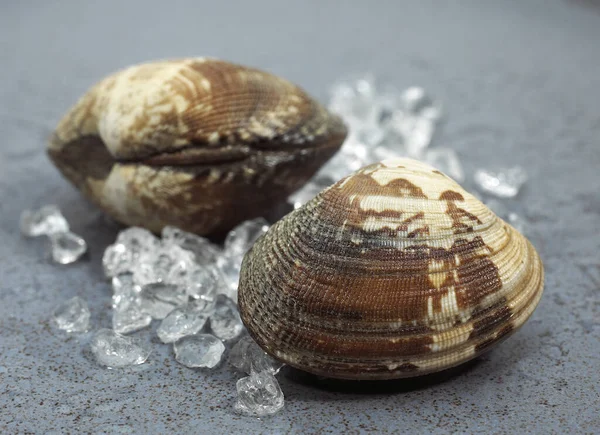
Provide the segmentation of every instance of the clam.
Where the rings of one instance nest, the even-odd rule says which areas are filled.
[[[65,177],[108,214],[124,224],[145,227],[157,233],[168,224],[202,235],[226,232],[238,222],[262,215],[307,181],[341,145],[346,135],[346,128],[343,123],[298,87],[283,79],[262,71],[213,59],[192,58],[137,65],[113,74],[92,87],[61,120],[52,137],[48,149],[49,156]]]
[[[389,379],[415,376],[443,370],[470,360],[514,333],[532,313],[539,301],[543,288],[543,267],[537,252],[527,239],[454,181],[431,166],[410,159],[390,159],[361,169],[318,194],[314,199],[277,222],[244,257],[239,288],[239,305],[242,318],[250,334],[267,353],[291,366],[323,376],[350,379]]]

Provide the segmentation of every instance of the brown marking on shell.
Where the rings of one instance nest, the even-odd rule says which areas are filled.
[[[322,192],[313,200],[274,225],[245,256],[240,280],[239,301],[242,318],[252,336],[270,354],[296,367],[326,376],[355,379],[383,379],[418,375],[444,369],[471,359],[518,328],[535,308],[543,288],[542,266],[536,252],[525,238],[494,215],[482,204],[445,175],[435,174],[428,165],[404,159],[397,162],[386,161],[366,167]]]
[[[441,194],[439,199],[441,200],[450,201],[464,201],[464,197],[458,192],[450,190],[446,190]]]
[[[262,71],[213,59],[198,58],[174,60],[137,65],[111,75],[90,89],[59,123],[48,148],[49,155],[61,172],[87,196],[117,220],[130,225],[140,225],[157,232],[167,223],[200,234],[221,233],[243,220],[262,215],[307,181],[340,146],[346,136],[346,128],[338,117],[332,115],[302,90],[284,79]]]
[[[473,329],[469,338],[472,339],[480,337],[487,334],[496,329],[499,324],[504,325],[511,319],[512,315],[510,308],[505,303],[505,301],[500,301],[498,306],[494,306],[487,309],[482,313],[477,320],[473,322]]]
[[[455,228],[455,233],[472,232],[473,230],[474,223],[481,224],[481,220],[475,215],[456,205],[456,201],[464,201],[464,196],[455,191],[447,190],[440,195],[440,200],[443,200],[447,201],[447,213],[453,221],[452,227]]]
[[[475,346],[474,351],[479,354],[490,348],[492,346],[496,344],[505,339],[514,332],[514,327],[510,323],[503,326],[493,337],[494,338],[489,338],[479,343]]]

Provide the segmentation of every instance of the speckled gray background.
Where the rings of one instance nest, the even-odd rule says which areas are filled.
[[[110,433],[390,433],[524,433],[600,433],[599,365],[600,203],[600,9],[597,1],[433,1],[258,1],[41,1],[1,1],[0,14],[0,431],[47,433],[81,432]],[[457,148],[468,172],[481,165],[525,163],[532,178],[514,207],[533,223],[529,234],[546,265],[546,293],[531,320],[512,338],[465,369],[440,377],[385,383],[325,382],[288,370],[280,380],[287,399],[285,411],[264,421],[233,414],[234,374],[225,366],[213,374],[189,370],[175,363],[168,346],[156,344],[148,363],[133,369],[107,371],[93,364],[83,349],[90,335],[69,337],[49,327],[49,313],[59,302],[78,294],[90,302],[93,327],[109,326],[109,288],[102,278],[99,263],[103,249],[117,233],[53,168],[44,154],[44,140],[65,110],[93,83],[111,71],[138,61],[188,55],[210,55],[256,66],[282,74],[325,101],[327,85],[343,74],[371,70],[384,81],[399,87],[420,84],[447,104],[448,120],[436,143]],[[90,258],[70,267],[57,267],[48,261],[43,240],[22,240],[16,228],[21,209],[45,203],[58,203],[75,230],[89,240]]]

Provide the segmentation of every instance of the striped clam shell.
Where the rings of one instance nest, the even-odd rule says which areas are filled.
[[[115,219],[125,224],[143,226],[157,233],[164,225],[172,225],[200,234],[223,233],[240,221],[261,215],[306,182],[341,145],[346,135],[346,128],[343,123],[298,87],[283,79],[262,71],[214,59],[194,58],[149,63],[133,66],[105,78],[88,91],[60,122],[49,144],[48,153],[61,172],[89,198]]]
[[[532,313],[539,301],[543,288],[543,267],[537,252],[528,240],[450,178],[426,164],[407,159],[393,159],[365,167],[323,191],[315,198],[274,225],[245,256],[239,285],[239,303],[242,319],[255,340],[269,354],[297,368],[328,377],[352,379],[389,379],[415,376],[443,370],[472,359],[515,332]]]

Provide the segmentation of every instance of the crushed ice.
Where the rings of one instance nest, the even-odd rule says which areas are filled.
[[[84,239],[70,231],[69,224],[56,205],[46,205],[37,210],[25,210],[21,213],[19,225],[22,234],[27,237],[33,237],[46,236],[50,240],[51,254],[52,260],[57,263],[64,265],[74,263],[84,255],[87,250],[87,245]]]
[[[214,303],[201,299],[191,301],[185,305],[175,309],[168,314],[162,321],[157,330],[157,334],[160,340],[164,343],[173,343],[186,336],[198,333],[204,326],[214,310]]]
[[[77,296],[66,301],[55,309],[52,319],[57,328],[69,332],[85,332],[88,330],[90,317],[90,311],[86,301]]]
[[[216,337],[210,334],[198,334],[185,337],[175,343],[174,346],[175,359],[184,366],[192,368],[213,368],[219,364],[225,349],[223,342]]]
[[[268,371],[274,375],[278,373],[283,366],[283,364],[272,358],[249,336],[245,336],[238,341],[231,351],[229,357],[229,363],[240,371],[249,374],[255,372]]]
[[[249,376],[238,380],[236,385],[238,396],[235,406],[236,411],[243,414],[260,417],[273,414],[281,410],[284,405],[284,396],[278,382],[273,374],[267,370],[260,372],[254,372]]]
[[[150,345],[140,339],[133,337],[124,336],[110,329],[103,328],[97,331],[94,335],[90,344],[92,352],[96,359],[97,363],[108,368],[117,368],[134,365],[138,365],[144,363],[150,355],[151,351]]]
[[[526,181],[528,177],[524,169],[518,165],[511,168],[504,168],[494,171],[486,169],[477,169],[474,175],[474,179],[479,189],[488,194],[501,198],[512,198],[518,195],[521,188]]]

